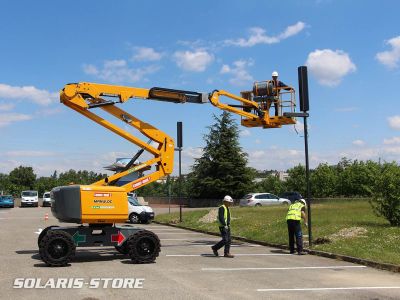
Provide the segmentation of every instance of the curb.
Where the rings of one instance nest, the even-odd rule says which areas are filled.
[[[385,270],[393,272],[400,273],[400,265],[396,265],[385,263],[381,263],[369,260],[338,254],[318,250],[306,249],[303,250],[309,253],[307,254],[329,258],[344,261],[367,266],[378,269]],[[289,250],[289,247],[285,245],[271,243],[253,240],[246,238],[234,236],[232,234],[232,239],[260,245],[282,249]],[[220,236],[220,234],[214,232],[210,232],[205,230],[195,229],[183,226],[179,226],[174,224],[165,223],[157,221],[153,221],[154,223],[187,230],[206,234],[216,236]]]

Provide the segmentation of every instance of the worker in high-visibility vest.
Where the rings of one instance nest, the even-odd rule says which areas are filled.
[[[303,219],[306,227],[308,227],[307,220],[305,212],[306,202],[304,199],[299,199],[294,203],[289,206],[286,218],[287,222],[289,238],[289,243],[290,253],[295,254],[294,241],[296,238],[297,254],[301,255],[305,253],[303,253],[303,244],[301,224],[301,219]]]
[[[234,257],[230,252],[231,239],[230,224],[230,219],[231,221],[229,206],[233,205],[233,201],[232,196],[226,195],[223,200],[223,204],[219,207],[217,220],[219,224],[219,229],[221,234],[222,240],[213,246],[211,247],[215,256],[219,256],[218,251],[220,248],[224,247],[224,257],[232,258]]]

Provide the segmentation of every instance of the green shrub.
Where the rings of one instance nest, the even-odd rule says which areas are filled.
[[[373,188],[373,196],[370,202],[375,212],[378,216],[382,216],[387,219],[392,226],[400,226],[400,167],[395,163],[385,163],[382,167],[382,171],[376,179],[375,184]]]

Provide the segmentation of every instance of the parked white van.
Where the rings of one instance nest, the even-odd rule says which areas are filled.
[[[43,200],[42,205],[43,207],[47,206],[51,207],[51,203],[50,192],[46,192],[43,194],[43,198],[42,198]]]
[[[155,215],[153,210],[151,207],[140,204],[137,199],[134,195],[129,195],[128,193],[128,203],[129,217],[129,221],[134,224],[135,223],[139,223],[146,224],[151,223],[151,222],[154,218]]]
[[[26,191],[22,191],[21,194],[21,202],[20,207],[28,206],[37,207],[38,207],[38,191],[28,190]]]

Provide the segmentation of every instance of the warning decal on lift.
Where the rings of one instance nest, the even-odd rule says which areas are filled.
[[[139,181],[132,184],[132,187],[135,188],[136,188],[150,181],[151,179],[150,175],[149,177],[147,177]]]
[[[95,192],[94,197],[111,197],[111,193],[96,193]]]

